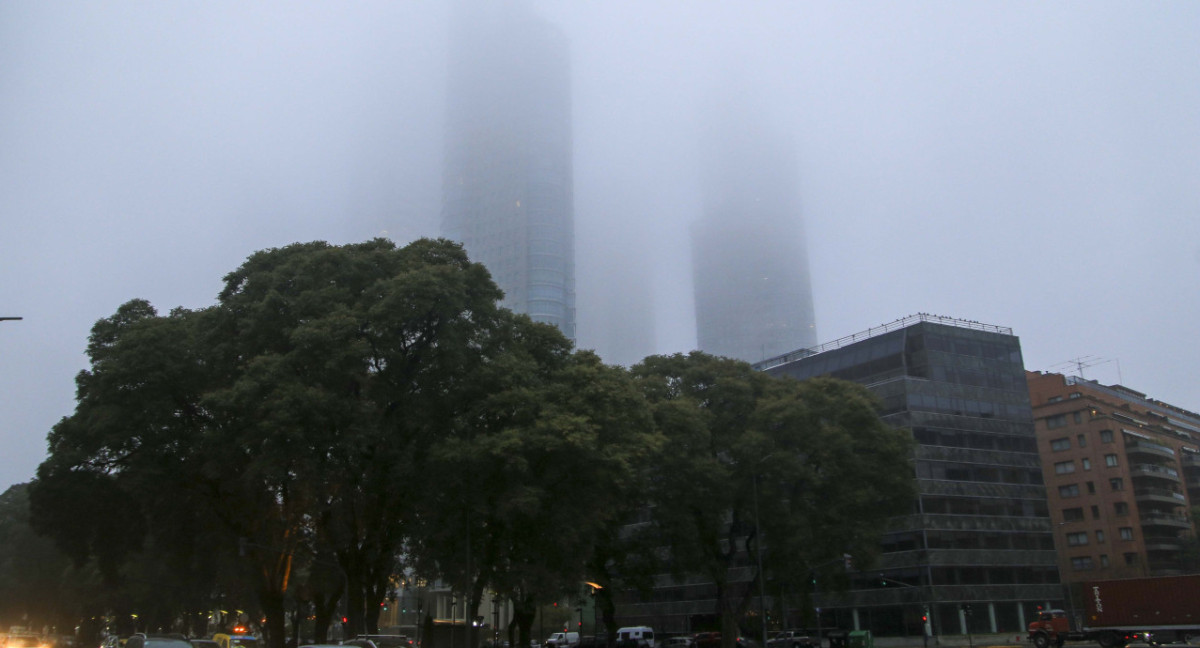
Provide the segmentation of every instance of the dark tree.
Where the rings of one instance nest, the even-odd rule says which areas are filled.
[[[731,569],[743,555],[754,565],[761,551],[763,569],[781,582],[807,582],[810,570],[848,552],[866,562],[877,552],[885,518],[907,509],[916,490],[909,461],[911,444],[906,433],[891,429],[877,416],[874,399],[860,385],[829,379],[801,381],[768,377],[743,362],[697,353],[649,358],[632,370],[653,408],[655,421],[668,442],[658,460],[651,495],[655,505],[652,525],[662,544],[670,548],[674,574],[702,574],[714,584],[717,593],[714,617],[719,617],[724,645],[729,648],[740,633],[738,624],[765,574],[754,569],[754,581],[731,581]]]

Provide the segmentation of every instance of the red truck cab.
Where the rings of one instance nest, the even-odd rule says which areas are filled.
[[[1038,648],[1047,648],[1052,645],[1061,646],[1067,639],[1070,632],[1070,624],[1066,613],[1060,609],[1040,610],[1037,619],[1028,625],[1028,638]]]

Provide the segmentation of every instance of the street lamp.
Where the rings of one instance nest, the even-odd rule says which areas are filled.
[[[779,453],[774,451],[760,458],[755,462],[752,474],[752,487],[756,534],[756,553],[759,587],[759,608],[761,635],[761,648],[766,648],[767,640],[767,626],[765,610],[765,575],[762,560],[764,531],[761,522],[757,483],[759,470],[764,461]]]
[[[759,609],[762,647],[766,648],[767,642],[767,628],[765,612],[765,575],[763,571],[762,556],[763,533],[759,512],[757,482],[757,469],[753,475],[753,494],[757,542],[758,546],[756,551],[759,587]]]

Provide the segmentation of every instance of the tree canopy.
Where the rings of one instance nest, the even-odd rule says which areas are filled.
[[[793,381],[765,377],[744,363],[700,354],[651,357],[630,370],[606,365],[592,352],[578,350],[556,329],[499,307],[500,293],[485,269],[450,241],[420,240],[403,247],[379,239],[340,247],[317,241],[257,252],[227,276],[214,305],[159,314],[146,300],[131,300],[94,326],[87,346],[90,367],[77,376],[77,406],[49,434],[50,452],[29,492],[31,525],[54,538],[66,557],[113,593],[110,608],[142,611],[142,623],[157,631],[182,610],[219,609],[233,599],[253,598],[270,648],[283,648],[286,614],[313,613],[319,642],[340,597],[346,600],[351,633],[374,632],[394,574],[404,571],[444,583],[476,610],[486,590],[509,599],[524,644],[538,606],[578,592],[584,579],[619,588],[647,588],[659,570],[706,576],[718,589],[715,616],[731,627],[746,609],[746,583],[728,578],[737,556],[753,553],[775,579],[794,579],[822,561],[848,551],[865,558],[877,551],[881,520],[912,496],[905,437],[881,424],[869,394],[859,386],[832,380]],[[597,598],[614,630],[612,588]]]
[[[911,440],[907,433],[890,428],[878,417],[875,400],[863,386],[824,377],[801,381],[768,377],[742,362],[694,352],[688,355],[651,356],[633,369],[666,442],[652,480],[653,528],[663,545],[670,547],[674,575],[703,574],[716,587],[714,618],[720,625],[724,642],[730,645],[740,632],[736,624],[744,617],[758,580],[770,576],[784,583],[808,582],[815,569],[849,552],[866,565],[879,553],[884,520],[909,506],[916,492],[910,465]],[[764,573],[755,568],[754,580],[733,582],[730,575],[740,556],[761,557]]]

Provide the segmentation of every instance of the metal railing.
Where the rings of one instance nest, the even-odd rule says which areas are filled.
[[[927,322],[1012,336],[1012,328],[988,324],[980,322],[924,313],[918,313],[875,327],[810,348],[796,350],[755,363],[754,369],[763,370],[839,348],[887,333],[906,328],[916,323]]]

